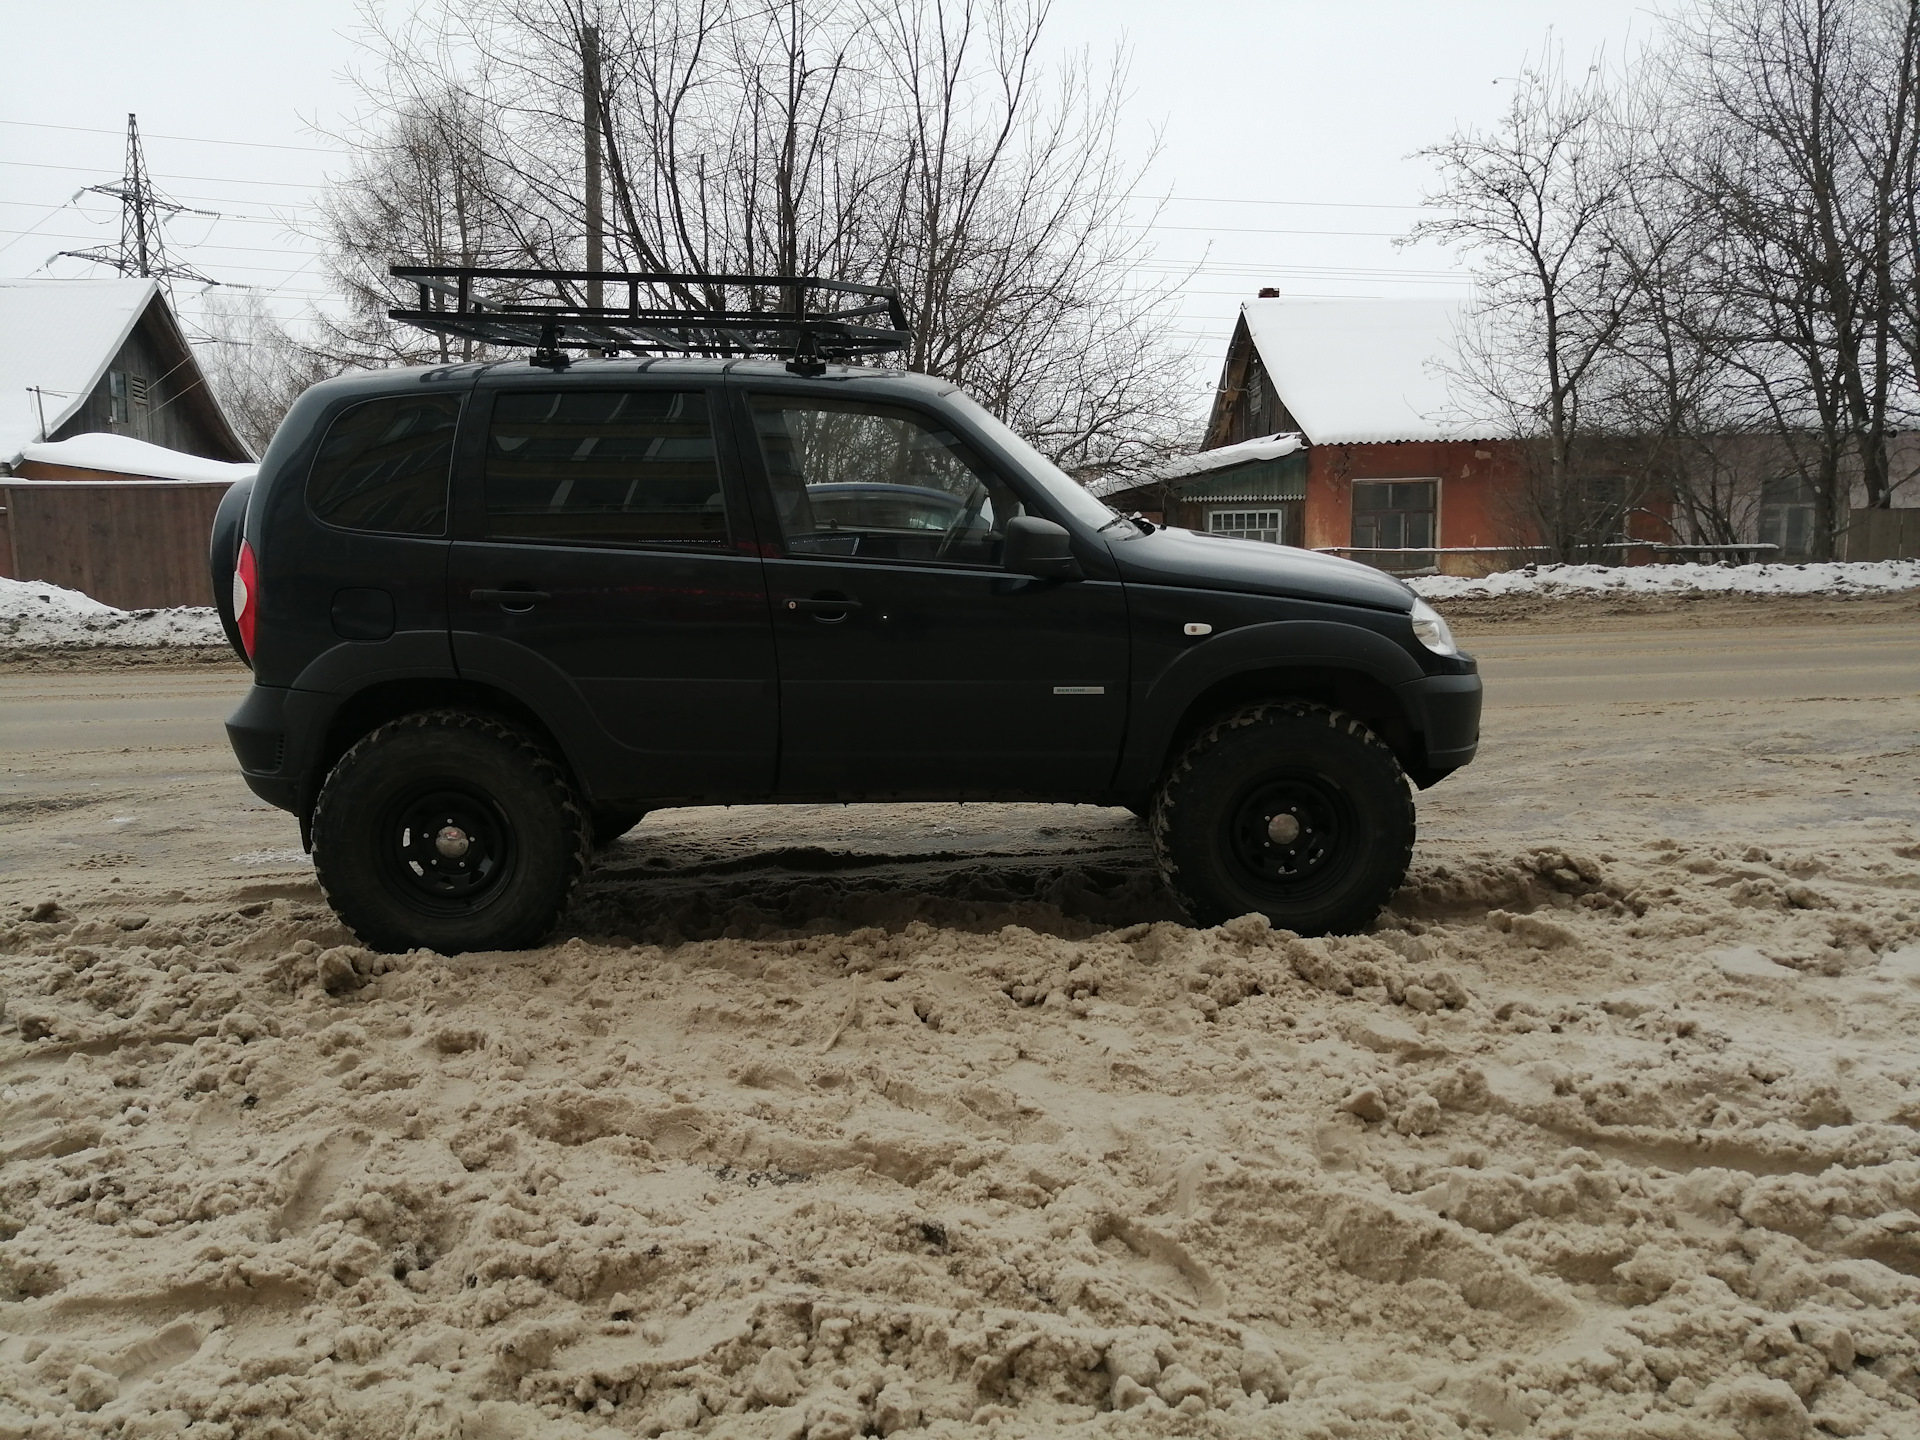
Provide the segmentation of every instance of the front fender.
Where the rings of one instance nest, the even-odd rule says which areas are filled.
[[[1188,650],[1151,679],[1137,683],[1132,698],[1132,722],[1116,785],[1123,794],[1144,789],[1155,782],[1180,723],[1197,698],[1239,674],[1290,669],[1344,670],[1366,676],[1397,697],[1399,686],[1423,679],[1425,673],[1413,656],[1386,636],[1362,626],[1322,620],[1292,620],[1239,626]]]

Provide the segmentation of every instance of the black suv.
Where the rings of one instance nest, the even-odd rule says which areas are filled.
[[[955,386],[898,370],[712,359],[597,359],[569,366],[548,353],[545,361],[383,371],[318,384],[288,414],[252,482],[230,492],[212,537],[216,599],[255,681],[227,728],[249,787],[299,818],[329,902],[368,945],[453,951],[531,946],[556,926],[596,847],[656,808],[696,804],[922,800],[1069,801],[1128,807],[1147,819],[1166,882],[1202,924],[1257,910],[1300,934],[1365,927],[1404,876],[1415,832],[1411,795],[1473,758],[1482,690],[1473,659],[1456,651],[1444,622],[1398,581],[1365,566],[1300,550],[1193,533],[1116,515]]]

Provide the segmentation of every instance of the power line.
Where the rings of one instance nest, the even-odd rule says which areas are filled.
[[[351,152],[328,147],[317,147],[173,135],[166,135],[149,132],[146,138],[190,143],[209,144],[327,154],[347,154]],[[118,135],[120,131],[50,123],[0,119],[1,125],[103,135]]]
[[[225,177],[191,176],[150,172],[149,178],[203,182],[219,184],[254,185],[311,190],[317,187],[317,183],[291,182],[279,182],[264,180],[231,180]],[[71,171],[80,170],[93,170],[97,173],[97,167],[11,160],[0,160],[0,165],[16,167]]]
[[[197,251],[209,249],[245,253],[307,255],[318,256],[326,252],[295,250],[286,247],[265,247],[228,245],[208,240],[195,243],[187,248]],[[95,237],[80,235],[67,235],[49,232],[43,238],[74,240],[87,240]],[[0,235],[10,234],[22,236],[35,232],[27,230],[0,229]],[[96,259],[90,255],[82,255],[75,258]],[[60,252],[65,256],[74,252]]]

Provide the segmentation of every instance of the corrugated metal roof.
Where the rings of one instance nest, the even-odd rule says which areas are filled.
[[[1375,443],[1493,438],[1497,428],[1466,416],[1453,394],[1445,370],[1456,356],[1456,336],[1465,305],[1455,300],[1325,300],[1282,298],[1244,301],[1241,312],[1263,365],[1282,403],[1312,444]]]
[[[30,386],[43,391],[46,433],[53,434],[81,406],[97,384],[157,290],[152,279],[116,278],[72,280],[0,280],[0,464],[17,460],[23,447],[40,439],[40,418]]]

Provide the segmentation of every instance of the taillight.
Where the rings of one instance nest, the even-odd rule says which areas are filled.
[[[250,661],[253,657],[255,646],[255,625],[258,592],[256,562],[249,544],[243,540],[239,548],[233,580],[233,616],[243,649]]]

